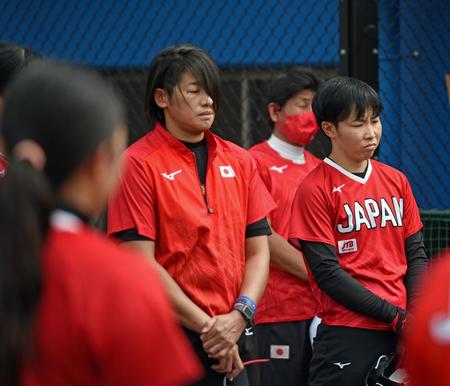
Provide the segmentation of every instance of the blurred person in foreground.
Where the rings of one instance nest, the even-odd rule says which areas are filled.
[[[429,274],[425,277],[419,288],[419,297],[412,310],[411,315],[406,325],[404,340],[405,367],[408,379],[408,386],[450,386],[450,255],[450,249],[441,254],[433,258],[434,262],[431,266]]]
[[[183,334],[177,325],[158,273],[144,257],[121,248],[89,226],[90,218],[101,210],[119,178],[121,167],[120,156],[127,143],[127,129],[122,105],[112,87],[97,75],[59,64],[34,62],[11,83],[6,94],[0,132],[10,158],[8,172],[0,182],[0,383],[4,386],[139,385],[177,386],[188,385],[200,376],[201,370]]]

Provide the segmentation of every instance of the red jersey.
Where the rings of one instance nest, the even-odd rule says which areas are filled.
[[[355,279],[375,294],[396,306],[406,309],[406,289],[403,281],[407,268],[407,262],[404,245],[406,238],[419,231],[422,227],[418,209],[409,184],[405,176],[393,168],[370,159],[365,177],[361,178],[347,171],[327,158],[307,176],[297,193],[293,204],[290,237],[307,241],[324,243],[335,246],[340,266]],[[389,329],[388,325],[366,316],[355,313],[337,303],[317,288],[317,284],[312,280],[313,291],[319,296],[319,315],[325,324],[373,329]]]
[[[321,161],[305,150],[303,163],[296,163],[289,159],[284,158],[265,141],[251,148],[250,152],[257,162],[261,176],[278,207],[270,213],[271,225],[274,231],[288,240],[291,208],[298,187],[309,172]],[[292,275],[271,265],[268,283],[263,296],[258,306],[255,319],[256,323],[268,323],[311,319],[316,313],[316,303],[313,297],[309,284],[300,280]]]
[[[6,172],[7,165],[8,163],[6,158],[1,152],[0,154],[0,178],[4,176]]]
[[[43,292],[38,314],[34,356],[24,366],[22,386],[47,386],[152,385],[187,385],[201,376],[201,369],[182,331],[176,323],[157,271],[140,255],[124,250],[114,243],[85,226],[77,217],[66,212],[58,211],[52,216],[52,226],[43,253],[42,267],[43,271]]]
[[[208,132],[205,133],[208,151],[208,159],[205,188],[200,183],[194,153],[169,133],[158,123],[153,130],[126,150],[127,170],[123,175],[119,191],[110,202],[108,214],[108,232],[112,234],[120,231],[136,228],[139,234],[155,240],[155,258],[170,274],[191,300],[211,316],[230,312],[237,297],[243,280],[245,261],[245,236],[246,226],[262,219],[274,208],[274,204],[257,171],[256,164],[247,151]]]
[[[405,368],[408,374],[408,385],[415,386],[431,385],[436,386],[450,386],[450,369],[448,362],[450,354],[450,250],[442,260],[432,265],[432,270],[419,288],[417,300],[412,311],[412,317],[408,319],[404,342],[405,354]]]

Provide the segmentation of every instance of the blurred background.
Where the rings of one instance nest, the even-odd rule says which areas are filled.
[[[273,77],[287,69],[294,67],[310,69],[323,79],[339,74],[357,77],[372,85],[380,94],[384,105],[382,142],[376,157],[407,174],[421,211],[428,253],[432,255],[450,245],[450,0],[175,0],[146,1],[128,0],[0,0],[0,40],[14,42],[32,49],[47,57],[93,67],[115,82],[122,93],[127,106],[131,143],[142,136],[149,128],[145,120],[143,100],[147,67],[155,54],[163,48],[171,45],[189,43],[200,46],[210,52],[221,68],[223,81],[223,98],[221,110],[213,130],[223,137],[247,148],[269,136],[270,128],[267,121],[265,96],[267,84]],[[322,158],[328,154],[329,144],[323,134],[319,134],[310,147],[311,152]]]

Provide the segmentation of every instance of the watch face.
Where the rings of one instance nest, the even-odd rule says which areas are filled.
[[[254,314],[251,309],[247,306],[244,306],[242,310],[242,312],[244,315],[249,321],[253,319]]]

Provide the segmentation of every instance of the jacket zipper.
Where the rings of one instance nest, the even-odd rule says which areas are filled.
[[[192,154],[194,158],[194,162],[195,170],[197,175],[200,188],[206,207],[207,210],[209,214],[213,214],[214,212],[214,210],[209,206],[206,191],[206,182],[208,171],[208,166],[210,165],[207,165],[207,169],[205,179],[205,184],[202,184],[200,178],[198,171],[198,167],[197,166],[195,153],[192,153]]]

